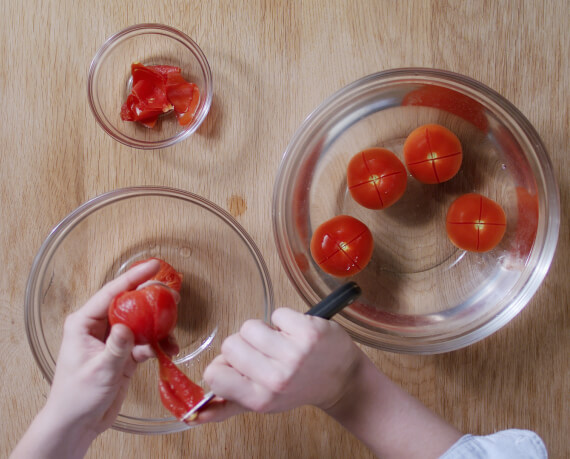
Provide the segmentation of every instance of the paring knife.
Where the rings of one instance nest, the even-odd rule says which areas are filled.
[[[359,297],[361,293],[360,287],[354,282],[348,282],[335,290],[304,314],[323,318],[328,320]],[[213,399],[215,394],[210,391],[187,413],[182,417],[181,421],[192,420],[197,416],[197,412]]]

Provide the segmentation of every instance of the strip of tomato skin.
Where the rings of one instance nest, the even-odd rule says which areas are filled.
[[[147,67],[140,63],[132,63],[131,66],[131,72],[133,79],[132,83],[133,87],[140,81],[147,81],[151,83],[155,86],[160,86],[164,85],[165,81],[164,76],[160,72],[156,70],[151,67]]]
[[[178,368],[162,350],[158,344],[154,343],[152,346],[158,358],[160,373],[160,380],[159,387],[162,401],[164,406],[180,420],[187,412],[203,398],[204,394],[204,389],[194,383],[183,373]]]
[[[159,391],[162,403],[164,407],[169,411],[178,419],[182,419],[184,416],[191,408],[187,408],[186,406],[174,393],[171,386],[166,382],[161,379],[159,382]]]
[[[165,80],[165,82],[168,75],[169,74],[176,74],[176,73],[180,74],[181,72],[181,68],[176,66],[164,65],[151,65],[146,67],[149,68],[157,72],[162,75],[162,76]]]
[[[167,77],[165,89],[166,95],[171,104],[174,106],[174,110],[178,113],[185,113],[188,111],[193,98],[193,95],[196,85],[185,80],[181,74],[171,73],[167,75]]]
[[[192,82],[193,88],[192,98],[189,104],[186,112],[182,113],[176,113],[178,121],[181,126],[186,126],[190,124],[194,120],[197,109],[200,99],[200,94],[197,85]]]

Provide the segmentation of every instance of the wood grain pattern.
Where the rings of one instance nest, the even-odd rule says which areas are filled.
[[[108,190],[135,185],[161,185],[185,189],[200,194],[233,213],[259,246],[267,262],[275,290],[276,304],[304,309],[281,266],[273,241],[271,222],[271,197],[274,178],[284,149],[301,121],[325,98],[348,83],[375,71],[408,66],[433,67],[463,73],[493,88],[515,104],[537,129],[550,153],[560,187],[563,214],[557,253],[547,278],[528,306],[507,326],[489,338],[466,349],[438,356],[403,356],[364,348],[377,365],[414,395],[463,431],[484,434],[509,427],[530,428],[543,436],[552,458],[569,457],[569,332],[570,270],[568,153],[570,96],[568,10],[566,1],[538,2],[527,1],[475,2],[443,1],[295,1],[187,2],[182,0],[152,1],[31,1],[5,0],[0,3],[0,94],[1,183],[0,258],[5,265],[0,281],[0,387],[1,419],[0,456],[7,456],[45,400],[49,388],[38,369],[25,338],[23,304],[26,281],[35,254],[52,227],[81,203]],[[106,38],[128,25],[145,22],[165,23],[184,31],[200,44],[210,62],[214,79],[214,100],[208,119],[192,138],[166,150],[150,152],[133,150],[116,143],[96,125],[86,98],[87,73],[92,57]],[[250,414],[176,435],[147,437],[108,431],[95,441],[87,457],[187,457],[254,458],[371,457],[369,451],[334,422],[311,407],[268,416]]]

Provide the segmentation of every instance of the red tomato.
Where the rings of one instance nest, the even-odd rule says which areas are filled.
[[[182,273],[177,272],[172,266],[163,260],[155,257],[143,260],[139,261],[132,264],[131,268],[135,266],[148,261],[151,259],[158,260],[160,264],[159,270],[151,280],[155,280],[161,282],[171,288],[180,293],[183,277]]]
[[[366,225],[355,218],[345,215],[339,215],[325,222],[318,227],[313,234],[310,245],[310,250],[313,258],[323,271],[335,276],[344,277],[356,274],[366,267],[371,259],[374,245],[372,234]]]
[[[461,249],[476,252],[486,252],[494,248],[501,240],[506,230],[506,214],[500,205],[494,201],[479,194],[470,193],[461,196],[452,203],[448,211],[446,219],[446,228],[448,236],[452,243]]]
[[[158,284],[151,284],[139,290],[122,292],[113,299],[108,314],[110,324],[122,323],[131,329],[135,337],[135,344],[155,343],[164,339],[174,329],[177,319],[177,306],[175,296],[169,287]]]
[[[404,144],[404,158],[409,171],[418,181],[428,184],[442,183],[449,180],[456,175],[460,168],[462,160],[462,148],[458,138],[450,131],[444,127],[436,124],[429,124],[418,127],[409,135]]]
[[[407,181],[407,175],[405,167],[395,154],[384,148],[371,148],[357,153],[350,161],[347,170],[347,178],[348,188],[354,200],[363,206],[370,209],[383,209],[390,206],[400,199],[406,189]]]

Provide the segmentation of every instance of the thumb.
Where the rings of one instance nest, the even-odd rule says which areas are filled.
[[[103,356],[103,362],[109,369],[118,371],[123,368],[128,358],[130,358],[131,352],[134,346],[134,336],[131,330],[127,326],[120,324],[115,324],[111,329],[110,333],[106,341]]]

